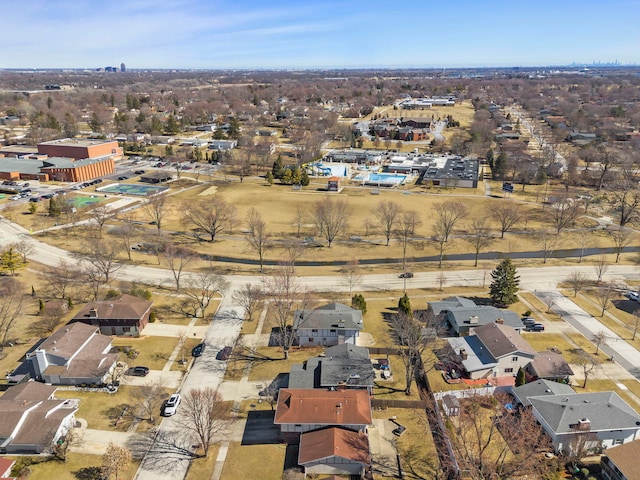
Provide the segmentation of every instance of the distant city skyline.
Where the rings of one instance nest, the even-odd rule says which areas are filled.
[[[536,66],[603,63],[640,64],[640,0],[613,0],[609,2],[586,0],[511,2],[500,0],[461,0],[452,4],[444,2],[392,2],[376,0],[320,0],[309,2],[294,0],[276,0],[269,2],[254,0],[113,0],[109,2],[102,0],[3,0],[3,10],[12,28],[4,36],[0,68],[95,68],[126,63],[127,69],[168,68],[186,69],[351,68],[426,68]]]

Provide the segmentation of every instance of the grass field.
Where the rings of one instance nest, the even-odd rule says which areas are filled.
[[[286,445],[281,444],[267,445],[241,445],[237,443],[230,443],[222,473],[222,478],[226,480],[243,480],[251,478],[258,478],[266,480],[279,480],[283,478],[283,472],[286,450]]]
[[[28,467],[31,473],[28,477],[31,480],[71,480],[99,478],[101,462],[101,456],[75,453],[68,453],[66,461],[64,462],[54,460],[33,464]],[[132,462],[129,466],[120,473],[119,478],[124,479],[132,479],[135,475],[140,462]]]

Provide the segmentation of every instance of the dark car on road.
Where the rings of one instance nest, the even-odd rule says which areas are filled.
[[[226,346],[221,350],[219,351],[216,357],[217,360],[227,360],[230,358],[232,351],[232,347],[230,346]]]
[[[197,345],[192,349],[191,353],[193,357],[200,357],[205,349],[205,343],[201,343]]]
[[[525,328],[526,331],[531,332],[537,332],[544,331],[545,329],[544,325],[540,323],[535,323],[531,325],[527,325]]]
[[[415,275],[411,272],[405,272],[401,274],[400,273],[399,278],[413,278],[414,276]]]
[[[131,369],[131,375],[136,376],[146,376],[149,374],[150,370],[148,367],[142,366],[136,366]]]

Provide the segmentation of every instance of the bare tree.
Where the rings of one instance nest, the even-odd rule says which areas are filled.
[[[194,434],[200,443],[206,458],[208,455],[210,446],[217,440],[223,440],[224,434],[227,430],[230,423],[229,408],[218,391],[210,387],[196,389],[192,389],[182,396],[181,414],[176,417],[176,422],[183,429]]]
[[[262,303],[264,296],[262,289],[260,286],[249,283],[245,283],[241,288],[233,293],[233,301],[244,308],[245,314],[248,321],[253,321],[255,315],[262,307]]]
[[[587,385],[588,379],[591,374],[599,365],[599,364],[595,358],[586,352],[581,352],[578,357],[577,363],[582,370],[584,378],[582,386],[583,390]]]
[[[232,220],[235,213],[235,207],[227,202],[221,197],[216,196],[208,202],[200,202],[194,205],[191,204],[184,209],[184,220],[187,224],[194,225],[196,234],[200,238],[201,231],[209,235],[209,242],[214,242],[216,236],[224,230]]]
[[[96,273],[98,278],[101,278],[102,283],[108,283],[113,274],[121,268],[122,264],[117,263],[117,257],[122,247],[115,242],[96,238],[90,238],[85,244],[82,252],[79,257],[92,268]]]
[[[161,380],[153,382],[148,382],[143,385],[136,388],[133,392],[133,397],[137,411],[134,414],[140,418],[146,419],[153,424],[155,416],[160,409],[165,394],[164,385]]]
[[[296,237],[300,237],[302,229],[305,223],[307,217],[304,209],[298,205],[295,212],[294,216],[293,223],[296,228]]]
[[[601,317],[603,317],[606,310],[610,307],[611,303],[615,290],[614,284],[609,283],[603,283],[597,290],[596,297],[598,304],[601,308]]]
[[[14,328],[23,308],[22,284],[13,278],[4,278],[0,284],[0,354],[4,351],[4,347],[10,332]]]
[[[329,196],[321,200],[317,201],[314,205],[313,212],[313,217],[318,233],[327,240],[329,248],[331,246],[336,237],[342,234],[346,231],[349,218],[350,218],[350,210],[346,200],[332,200]]]
[[[397,220],[396,224],[395,235],[401,245],[403,254],[402,263],[402,271],[405,272],[406,268],[407,250],[414,238],[416,228],[420,225],[421,222],[418,213],[414,210],[409,210],[401,213]]]
[[[609,265],[606,256],[602,255],[597,258],[594,268],[596,272],[596,283],[599,284],[602,282],[604,274],[607,272]]]
[[[276,273],[266,279],[265,292],[272,300],[270,304],[270,319],[276,331],[276,338],[279,345],[283,350],[284,358],[287,359],[289,354],[289,350],[294,343],[296,336],[292,323],[299,319],[294,319],[294,315],[302,316],[301,321],[306,313],[310,310],[311,302],[311,298],[308,291],[302,288],[293,274],[292,269],[285,265],[280,267]]]
[[[102,237],[102,233],[105,223],[111,218],[113,214],[107,206],[98,206],[91,211],[89,215],[91,222],[96,225],[99,239]]]
[[[458,221],[466,216],[466,208],[464,204],[456,201],[446,201],[437,203],[434,206],[434,210],[436,214],[435,221],[436,222],[435,231],[443,237],[444,242],[448,241]]]
[[[489,232],[489,230],[486,225],[486,221],[484,217],[479,217],[474,220],[468,229],[469,235],[465,237],[465,240],[472,245],[475,255],[474,267],[478,267],[478,259],[480,251],[492,244],[493,238]]]
[[[500,225],[501,238],[504,238],[504,234],[510,230],[521,218],[521,209],[520,205],[512,201],[500,201],[497,205],[491,204],[491,211],[490,216],[494,216],[498,221]]]
[[[606,337],[606,332],[602,330],[600,330],[592,336],[592,342],[595,344],[596,348],[595,355],[599,355],[599,348],[602,346],[607,344]]]
[[[551,218],[551,222],[555,229],[556,234],[560,234],[562,230],[564,230],[574,225],[581,213],[580,210],[580,204],[571,198],[565,196],[560,198],[554,203],[551,206],[550,210]]]
[[[259,256],[260,268],[260,272],[264,274],[264,257],[266,250],[270,248],[272,243],[271,235],[268,231],[266,224],[261,215],[255,208],[250,208],[247,213],[248,238],[247,239],[251,247]]]
[[[131,453],[127,448],[113,444],[111,441],[102,457],[102,464],[101,471],[105,478],[109,479],[111,475],[115,475],[115,479],[118,480],[119,473],[126,469],[131,462],[132,458]]]
[[[195,306],[195,316],[199,311],[202,318],[204,318],[206,310],[215,295],[222,295],[229,289],[229,282],[223,276],[216,273],[210,268],[205,271],[191,275],[187,280],[186,288],[184,294],[191,299]]]
[[[587,275],[583,273],[578,271],[573,271],[569,276],[566,281],[569,287],[573,290],[574,294],[574,298],[578,296],[576,295],[584,288],[588,281]]]
[[[360,284],[362,280],[362,276],[360,273],[359,262],[354,256],[341,270],[341,274],[344,285],[348,287],[349,291],[349,299],[352,296],[353,288]]]
[[[539,241],[542,249],[543,255],[543,263],[546,264],[547,260],[552,256],[556,249],[561,239],[560,235],[556,234],[555,232],[543,231],[537,235]]]
[[[619,225],[621,229],[629,223],[633,222],[638,216],[638,211],[640,208],[640,190],[637,186],[636,172],[631,168],[627,167],[623,169],[621,177],[612,191],[614,198],[614,204],[620,213]]]
[[[70,297],[69,291],[73,285],[80,281],[81,271],[78,267],[62,259],[61,259],[55,267],[48,267],[44,275],[45,281],[47,282],[49,294],[54,298],[66,299]]]
[[[168,266],[172,273],[176,286],[176,291],[180,291],[180,282],[184,269],[195,259],[193,252],[178,246],[172,243],[167,243],[164,247],[162,255],[166,261]]]
[[[615,263],[618,263],[621,254],[626,246],[628,246],[633,240],[635,236],[635,232],[633,230],[622,227],[619,228],[606,230],[608,234],[614,243],[614,249],[616,256]]]
[[[384,200],[379,203],[373,213],[386,239],[386,246],[389,246],[392,235],[396,226],[396,221],[402,210],[401,206],[396,201]]]
[[[141,207],[143,212],[151,219],[151,222],[155,224],[158,234],[162,227],[162,222],[169,210],[169,206],[167,200],[168,198],[166,194],[160,194],[152,197],[145,203]]]
[[[114,236],[118,238],[122,245],[122,249],[127,252],[128,259],[131,260],[131,255],[134,237],[135,237],[136,230],[128,217],[123,220],[124,223],[110,230],[109,233]]]
[[[28,258],[35,250],[34,245],[30,242],[26,240],[21,240],[12,244],[15,251],[22,256],[23,262],[27,262]]]

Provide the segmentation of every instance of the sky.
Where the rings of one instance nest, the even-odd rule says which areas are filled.
[[[640,63],[640,0],[509,0],[469,0],[447,1],[413,0],[29,0],[0,0],[4,28],[0,68],[94,68],[126,64],[128,68],[225,69],[414,67],[468,67],[561,65],[600,62]]]

